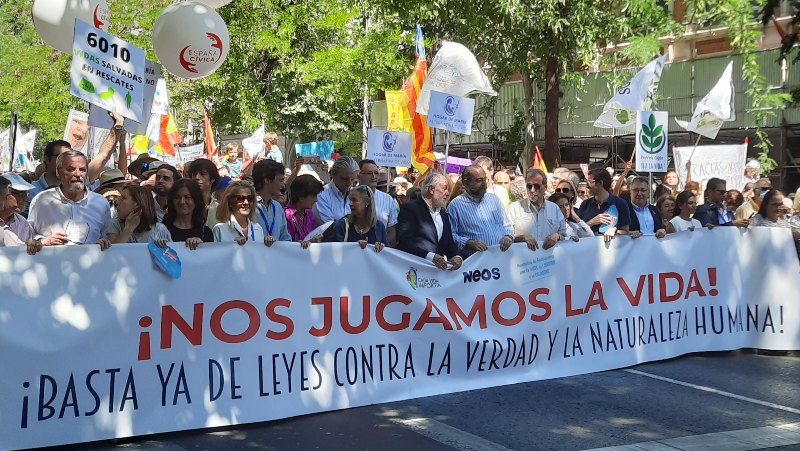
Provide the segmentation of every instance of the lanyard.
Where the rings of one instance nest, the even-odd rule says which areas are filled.
[[[254,227],[248,220],[248,222],[250,226],[251,241],[255,241],[254,232]],[[241,233],[239,229],[235,227],[231,224],[229,224],[232,229],[241,237],[247,237]]]
[[[266,216],[263,210],[259,206],[258,210],[261,217],[264,223],[267,228],[269,236],[273,236],[273,232],[275,224],[276,219],[275,214],[276,216],[276,209],[274,203],[271,201],[270,205],[273,218],[272,217],[272,222],[268,224]]]

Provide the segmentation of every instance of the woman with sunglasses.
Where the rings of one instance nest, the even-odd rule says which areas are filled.
[[[157,221],[155,201],[151,192],[145,188],[139,186],[127,185],[122,191],[117,207],[117,218],[113,219],[107,235],[111,243],[143,243],[154,242],[160,247],[164,247],[168,241],[172,241],[171,234],[165,226]]]
[[[554,193],[561,193],[565,195],[569,200],[570,205],[575,208],[579,208],[582,201],[577,195],[577,191],[576,187],[572,181],[568,179],[564,179],[559,181],[555,189],[554,188]]]
[[[350,214],[336,221],[333,226],[333,232],[328,242],[357,242],[363,250],[368,244],[373,244],[376,252],[380,252],[384,247],[388,239],[386,229],[382,222],[377,221],[374,193],[367,185],[359,185],[349,190]]]
[[[176,181],[168,194],[167,211],[162,222],[170,232],[173,242],[185,242],[187,247],[192,250],[196,249],[201,242],[214,242],[214,236],[212,231],[205,223],[205,206],[199,185],[192,179],[183,178]]]
[[[213,226],[214,242],[235,242],[240,245],[250,242],[263,243],[268,246],[272,245],[275,241],[265,239],[263,228],[254,220],[256,213],[256,195],[255,190],[249,182],[243,181],[234,181],[226,189],[216,211],[216,218],[219,222]]]

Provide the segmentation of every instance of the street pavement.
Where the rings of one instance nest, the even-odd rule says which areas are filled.
[[[800,449],[800,354],[793,352],[786,356],[760,355],[750,352],[703,353],[606,372],[424,398],[220,429],[163,434],[124,440],[49,448],[53,451],[82,450],[102,451],[141,450],[183,451],[188,450],[466,450],[485,451],[524,450],[701,450]]]

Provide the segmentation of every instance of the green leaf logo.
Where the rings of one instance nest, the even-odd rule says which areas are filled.
[[[94,93],[95,92],[95,88],[91,82],[84,78],[82,78],[79,84],[79,88],[90,93]]]
[[[645,153],[652,154],[656,154],[660,152],[666,143],[666,134],[663,129],[663,125],[657,125],[655,115],[651,114],[646,124],[642,123],[641,132],[639,136],[642,149]]]
[[[617,120],[620,124],[626,124],[630,119],[629,114],[627,110],[618,110],[615,116]]]
[[[98,95],[100,98],[105,100],[113,97],[114,93],[113,89],[109,87],[107,91],[103,92],[99,92]]]

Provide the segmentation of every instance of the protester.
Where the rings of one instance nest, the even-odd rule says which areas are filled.
[[[405,204],[408,200],[407,194],[412,184],[407,178],[403,177],[396,177],[393,181],[395,188],[395,198],[399,205]]]
[[[94,191],[100,194],[109,202],[112,218],[116,217],[116,206],[121,195],[121,191],[126,185],[130,183],[130,180],[127,180],[121,170],[115,168],[113,169],[109,169],[100,174],[99,185]]]
[[[348,203],[349,190],[357,180],[358,165],[350,156],[343,156],[336,159],[333,164],[330,171],[331,181],[325,185],[323,190],[319,195],[315,206],[314,215],[318,226],[329,221],[334,221],[339,219],[350,213],[350,207]]]
[[[749,227],[772,227],[789,228],[790,224],[787,218],[788,210],[784,203],[785,195],[779,190],[773,189],[765,193],[765,194],[757,212],[749,221]],[[793,229],[794,239],[800,239],[800,232]]]
[[[486,184],[487,186],[486,191],[497,196],[504,208],[508,208],[511,202],[506,188],[495,184],[493,179],[495,172],[494,165],[491,158],[481,155],[475,159],[474,164],[483,168],[486,175]]]
[[[557,183],[556,187],[552,192],[558,192],[562,193],[566,195],[570,201],[570,205],[577,209],[582,203],[584,201],[577,196],[577,189],[571,177],[566,178],[561,180]]]
[[[206,211],[206,225],[213,229],[213,225],[217,222],[216,210],[218,205],[217,201],[213,199],[212,195],[220,179],[220,175],[216,166],[211,160],[200,158],[192,161],[189,167],[188,177],[196,181],[201,191]]]
[[[753,194],[751,199],[741,205],[735,212],[735,219],[745,219],[749,220],[760,209],[761,203],[761,198],[763,194],[771,189],[771,181],[767,178],[761,178],[756,181],[753,188]]]
[[[266,246],[270,246],[274,243],[274,239],[270,240],[266,239],[262,227],[255,221],[256,215],[256,191],[250,183],[245,181],[234,181],[226,189],[223,196],[223,201],[219,203],[216,213],[217,224],[212,229],[215,242],[235,242],[239,245],[243,245],[248,242],[259,243],[263,242]]]
[[[685,231],[693,231],[696,229],[702,228],[702,224],[698,220],[691,217],[696,208],[696,196],[690,191],[683,191],[677,196],[672,218],[667,226],[666,231],[668,234]]]
[[[235,143],[226,144],[225,153],[221,162],[222,164],[227,170],[230,177],[237,180],[241,178],[243,167],[243,162],[239,157],[239,146]]]
[[[282,206],[278,199],[286,190],[286,181],[285,168],[283,164],[271,159],[266,159],[256,162],[253,166],[252,174],[254,187],[258,196],[258,201],[256,205],[256,221],[261,227],[267,241],[292,241],[288,230],[286,217]]]
[[[500,170],[502,171],[497,171],[494,175],[493,179],[496,186],[499,186],[508,190],[509,186],[511,182],[511,178],[506,171]]]
[[[509,206],[507,211],[508,219],[511,223],[515,242],[523,242],[532,250],[536,250],[541,242],[544,249],[552,248],[559,241],[566,237],[566,220],[563,213],[555,203],[546,200],[545,196],[547,176],[541,169],[529,168],[526,172],[526,184],[529,194],[529,198],[515,202]],[[558,183],[570,184],[567,180]]]
[[[569,199],[564,193],[556,192],[547,199],[558,206],[562,213],[566,222],[565,235],[565,239],[570,239],[577,242],[581,238],[594,236],[594,234],[589,226],[578,216],[576,211],[571,204]]]
[[[461,267],[463,260],[458,254],[459,248],[453,238],[449,215],[445,209],[449,197],[448,178],[438,172],[432,172],[419,184],[422,195],[419,199],[407,203],[401,206],[397,226],[398,248],[403,251],[428,260],[438,268],[443,270],[447,269],[456,270]]]
[[[704,193],[704,203],[697,207],[693,216],[696,219],[704,226],[710,223],[715,226],[733,226],[734,213],[723,206],[723,199],[727,190],[725,180],[714,177],[707,181]],[[741,226],[748,226],[744,222]]]
[[[144,172],[149,170],[152,163],[159,160],[150,156],[148,153],[143,153],[138,155],[136,159],[129,163],[127,169],[129,174],[137,179],[143,181],[148,179],[144,176]]]
[[[655,205],[659,212],[662,218],[663,226],[666,230],[667,225],[672,218],[674,214],[675,206],[675,197],[671,194],[666,194],[656,199]]]
[[[184,242],[189,249],[195,250],[201,242],[214,242],[213,232],[205,223],[205,209],[201,191],[198,185],[193,179],[181,179],[176,181],[168,195],[167,211],[163,219],[163,223],[170,233],[173,242]]]
[[[679,183],[679,177],[677,172],[673,170],[669,170],[665,175],[663,179],[662,185],[669,189],[671,194],[675,195],[678,191]]]
[[[79,151],[67,150],[60,153],[55,161],[56,173],[60,181],[58,186],[45,190],[34,198],[30,207],[29,221],[34,229],[34,236],[42,241],[42,245],[88,244],[95,243],[100,245],[103,250],[111,246],[106,236],[111,220],[110,205],[102,196],[87,189],[86,182],[88,167],[87,158]]]
[[[379,221],[383,223],[387,232],[388,241],[386,242],[390,247],[394,247],[396,243],[396,232],[395,227],[397,223],[397,217],[399,209],[399,204],[392,196],[377,189],[378,176],[380,172],[379,168],[373,160],[367,159],[363,159],[359,164],[360,171],[358,177],[360,185],[367,185],[372,189],[375,195],[376,213]]]
[[[514,241],[512,228],[501,202],[494,194],[488,193],[486,184],[487,176],[482,167],[477,165],[471,165],[466,168],[461,179],[464,186],[464,192],[451,201],[448,208],[454,238],[459,247],[461,255],[466,258],[475,252],[482,252],[487,250],[489,246],[500,245],[501,251],[506,251]]]
[[[173,187],[176,180],[181,180],[181,175],[175,167],[166,163],[161,163],[156,166],[151,165],[151,169],[143,174],[148,177],[155,176],[155,183],[153,189],[155,195],[157,219],[160,223],[163,219],[168,203],[169,194]]]
[[[744,183],[756,183],[759,179],[760,163],[756,160],[751,160],[746,163],[744,170]]]
[[[289,202],[284,210],[289,233],[293,241],[300,242],[304,242],[307,235],[316,228],[316,221],[314,217],[313,207],[317,200],[317,197],[323,189],[322,183],[313,176],[308,174],[303,174],[294,179],[289,189]]]
[[[33,255],[42,250],[42,241],[30,239],[28,240],[22,240],[11,230],[5,225],[0,225],[0,247],[13,247],[25,245],[28,254]],[[7,177],[0,177],[0,212],[4,212],[9,208],[7,204],[10,199],[13,201],[13,197],[10,193],[9,188],[12,183]]]
[[[274,132],[269,132],[264,135],[263,142],[264,144],[262,152],[256,157],[257,161],[264,159],[268,159],[273,160],[279,163],[283,163],[283,154],[281,150],[278,146],[278,135]]]
[[[592,229],[595,234],[604,236],[605,241],[609,241],[619,234],[627,234],[630,222],[630,217],[628,203],[619,197],[610,193],[611,185],[611,176],[605,169],[599,168],[590,172],[587,182],[592,197],[583,202],[577,213]],[[617,209],[617,216],[608,213],[612,205]],[[604,225],[609,225],[606,231],[601,233],[599,229]]]
[[[4,208],[0,209],[0,227],[5,227],[16,235],[22,242],[26,242],[34,238],[33,228],[27,220],[21,214],[26,208],[28,200],[28,193],[35,187],[23,179],[20,175],[13,172],[6,172],[1,177],[9,181],[8,194],[3,196],[4,204]]]
[[[111,243],[143,243],[154,242],[159,247],[164,247],[172,238],[168,229],[157,220],[155,201],[150,191],[140,186],[127,185],[122,191],[117,207],[117,218],[112,220],[108,232],[108,237]]]
[[[725,207],[727,209],[734,212],[744,203],[744,198],[741,192],[735,189],[731,189],[726,192],[723,200],[723,204]]]
[[[363,250],[369,244],[373,244],[376,253],[383,249],[388,238],[384,224],[377,220],[375,198],[372,189],[365,185],[358,185],[349,191],[350,213],[344,217],[336,220],[333,226],[333,233],[329,241],[336,242],[357,242]]]
[[[29,201],[32,201],[35,196],[46,189],[60,185],[60,180],[56,173],[57,169],[56,160],[61,153],[71,149],[69,142],[62,140],[55,140],[47,143],[43,153],[43,163],[45,166],[45,171],[33,184],[35,188],[29,191]]]
[[[695,196],[693,197],[699,198],[700,196],[701,190],[701,186],[699,182],[695,181],[689,181],[685,184],[684,191],[692,192],[691,193]]]
[[[632,181],[630,186],[631,198],[629,206],[630,208],[630,218],[629,235],[633,238],[638,238],[643,235],[654,235],[658,238],[662,238],[667,235],[663,219],[658,208],[648,204],[649,196],[649,181],[643,177],[635,177]]]
[[[588,187],[587,182],[583,181],[580,181],[577,185],[577,197],[583,201],[587,200],[590,196]]]

